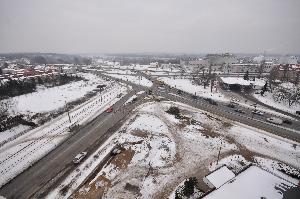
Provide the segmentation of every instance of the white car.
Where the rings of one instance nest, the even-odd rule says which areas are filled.
[[[273,117],[269,117],[271,118],[267,118],[266,120],[271,123],[281,125],[283,122],[284,121],[279,118]]]
[[[263,116],[265,114],[263,112],[256,110],[257,111],[252,111],[253,114],[255,114]]]
[[[77,154],[73,160],[73,163],[77,164],[81,162],[81,161],[87,154],[87,152],[82,152],[78,154]]]

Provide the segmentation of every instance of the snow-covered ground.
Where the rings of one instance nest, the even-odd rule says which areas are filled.
[[[121,79],[125,81],[129,81],[135,84],[144,86],[149,87],[150,87],[154,84],[151,81],[142,76],[129,75],[123,74],[112,74],[106,73],[106,75],[116,78]]]
[[[17,136],[21,133],[30,129],[30,127],[25,125],[19,125],[17,126],[2,132],[0,132],[0,144],[11,139],[12,139]]]
[[[121,93],[125,94],[128,90],[127,88],[118,84],[112,84],[107,86],[105,91],[104,91],[82,104],[76,107],[70,111],[70,116],[72,123],[69,122],[68,114],[64,114],[45,124],[28,132],[25,134],[4,145],[0,149],[0,172],[1,176],[0,181],[0,186],[2,186],[49,152],[70,135],[69,128],[70,126],[75,124],[82,125],[91,120],[104,111],[120,99],[116,97]]]
[[[73,101],[82,97],[86,94],[94,89],[100,84],[110,84],[110,83],[95,75],[88,73],[79,73],[79,75],[88,80],[89,81],[82,81],[72,82],[65,85],[49,88],[41,87],[35,92],[19,96],[14,97],[9,100],[13,101],[14,105],[10,111],[11,115],[17,114],[21,114],[30,115],[37,113],[49,112],[55,110],[64,106],[69,102]]]
[[[299,163],[300,147],[298,143],[279,138],[266,132],[237,123],[180,103],[170,102],[163,102],[155,103],[151,102],[140,105],[122,127],[96,152],[88,159],[50,194],[47,198],[67,198],[80,186],[79,190],[74,193],[75,197],[87,198],[92,194],[104,198],[167,198],[174,195],[174,191],[185,179],[196,176],[200,185],[200,190],[207,189],[201,179],[212,169],[218,167],[216,164],[218,153],[221,147],[221,159],[234,155],[240,158],[231,158],[226,161],[235,159],[239,169],[248,162],[257,162],[258,158],[280,161],[299,169]],[[123,146],[121,153],[115,156],[94,176],[81,185],[84,177],[89,175],[116,144]],[[174,115],[166,113],[170,106],[175,106],[179,107],[182,118],[177,120]],[[61,195],[61,189],[67,187],[66,195]],[[260,165],[270,165],[260,160]]]
[[[275,101],[273,97],[273,94],[269,92],[266,92],[262,97],[261,94],[255,94],[254,92],[253,96],[257,99],[263,103],[278,109],[291,113],[295,114],[296,111],[300,111],[300,104],[294,104],[290,106],[289,105],[287,101]]]
[[[196,93],[197,96],[199,96],[207,98],[211,98],[218,101],[230,101],[218,90],[215,89],[217,88],[213,88],[213,92],[211,92],[211,90],[210,86],[207,86],[204,90],[204,87],[199,85],[192,84],[191,80],[187,79],[178,79],[163,77],[158,78],[161,80],[172,87],[174,87],[180,89],[189,93],[194,94]]]
[[[121,70],[117,68],[118,69],[113,69],[111,68],[110,70],[106,70],[104,71],[100,69],[87,69],[90,71],[102,71],[102,73],[108,76],[109,76],[126,81],[132,82],[132,83],[143,86],[147,87],[151,87],[153,84],[151,81],[144,77],[137,74],[137,73],[130,70]]]

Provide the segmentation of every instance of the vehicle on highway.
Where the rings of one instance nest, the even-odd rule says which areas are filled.
[[[190,96],[194,99],[198,99],[199,98],[195,95]]]
[[[235,109],[234,111],[239,113],[246,114],[244,113],[246,112],[241,109]]]
[[[235,105],[231,103],[227,105],[227,106],[231,108],[235,108]]]
[[[287,119],[285,119],[284,118],[283,123],[291,125],[292,123],[292,121]]]
[[[205,98],[203,99],[213,105],[218,105],[217,102],[216,102],[210,98]]]
[[[111,108],[110,106],[106,111],[106,113],[111,113],[113,110],[112,106]]]
[[[136,102],[138,98],[136,97],[135,97],[131,100],[131,104],[132,103]]]
[[[252,111],[253,114],[255,114],[263,116],[265,114],[263,112],[256,110]]]
[[[77,164],[81,162],[83,158],[87,155],[87,152],[82,152],[78,154],[77,154],[73,160],[73,163]]]
[[[265,120],[271,123],[281,125],[283,122],[283,120],[279,118],[273,117],[269,117],[271,118],[268,118]]]

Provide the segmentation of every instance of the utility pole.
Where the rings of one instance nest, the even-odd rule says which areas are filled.
[[[71,124],[71,119],[69,111],[67,113],[68,115],[69,121]]]
[[[218,166],[220,155],[222,145],[222,141],[221,139],[221,144],[218,152],[217,163]]]
[[[65,100],[65,107],[67,111],[68,119],[69,117],[69,121],[71,124],[71,119],[69,111],[67,108],[67,102]]]

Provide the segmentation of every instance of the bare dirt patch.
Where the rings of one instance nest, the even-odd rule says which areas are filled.
[[[208,125],[203,124],[202,127],[204,128],[199,131],[207,137],[205,138],[212,138],[219,137],[220,135],[214,131],[212,127]]]
[[[130,134],[134,136],[140,137],[143,138],[147,138],[148,136],[146,132],[142,131],[132,131]]]
[[[102,175],[98,177],[97,178],[97,179],[90,184],[88,182],[79,190],[75,193],[73,194],[72,198],[81,199],[88,199],[101,198],[108,187],[111,187],[111,181],[104,176]]]
[[[115,156],[110,163],[114,165],[118,168],[120,169],[124,169],[127,168],[128,165],[131,161],[135,153],[135,151],[130,148],[127,150],[125,150]]]

